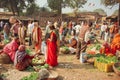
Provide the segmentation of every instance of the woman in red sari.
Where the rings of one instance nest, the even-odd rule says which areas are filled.
[[[55,27],[54,26],[50,26],[51,33],[50,34],[50,38],[48,38],[47,43],[47,59],[46,63],[50,65],[52,67],[57,66],[58,65],[57,58],[57,36],[55,32]]]
[[[19,38],[15,37],[11,42],[6,45],[5,46],[3,49],[3,53],[7,54],[10,58],[12,61],[13,62],[14,62],[15,54],[18,49],[19,45]]]
[[[42,33],[41,29],[38,24],[38,22],[34,22],[34,26],[32,34],[33,43],[35,46],[35,51],[36,53],[40,53],[41,45]]]

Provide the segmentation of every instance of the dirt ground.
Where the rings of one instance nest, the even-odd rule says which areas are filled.
[[[85,63],[81,64],[79,60],[76,59],[75,55],[71,54],[64,54],[60,53],[58,57],[58,61],[59,65],[56,67],[52,69],[57,72],[59,75],[57,80],[120,80],[120,76],[117,75],[113,72],[108,73],[102,72],[97,69],[91,64]],[[7,65],[0,64],[0,73],[3,74],[4,74],[4,75],[7,79],[8,80],[19,80],[25,76],[31,75],[29,74],[32,72],[23,71],[19,71],[14,68],[13,64],[5,64]],[[44,57],[44,55],[41,55],[41,57]]]
[[[116,75],[114,72],[108,73],[102,72],[97,69],[91,64],[86,63],[82,64],[75,58],[75,55],[70,54],[64,55],[66,54],[60,54],[58,58],[59,65],[56,67],[52,69],[55,70],[59,75],[58,79],[56,80],[120,80],[120,76]],[[4,73],[5,77],[6,75],[7,80],[19,80],[23,77],[28,75],[32,72],[23,71],[19,71],[15,69],[14,70],[13,64],[8,64],[10,65],[1,65],[2,67],[0,69],[1,73]]]

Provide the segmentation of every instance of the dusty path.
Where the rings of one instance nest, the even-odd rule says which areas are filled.
[[[110,73],[108,73],[102,72],[95,68],[94,67],[93,65],[85,63],[86,64],[80,64],[79,60],[77,60],[75,59],[75,55],[68,55],[60,54],[58,59],[59,63],[59,65],[53,69],[58,72],[59,75],[58,80],[120,80],[120,77],[115,74],[114,72]],[[13,65],[10,65],[4,68],[8,69],[7,73],[5,70],[5,73],[7,77],[8,80],[19,80],[23,77],[28,75],[32,72],[22,71],[18,71],[14,69]]]
[[[75,55],[67,54],[68,55],[63,54],[59,54],[58,60],[59,64],[58,66],[53,69],[57,72],[58,72],[59,75],[58,80],[120,80],[120,76],[117,76],[114,72],[110,73],[108,73],[102,72],[95,68],[94,67],[92,64],[86,64],[88,63],[82,64],[78,61],[80,60],[77,60],[75,57]],[[28,75],[32,72],[22,71],[18,71],[15,69],[14,68],[12,64],[8,64],[10,65],[1,65],[4,67],[0,68],[0,72],[3,73],[5,73],[7,80],[19,80],[23,77]],[[43,55],[42,57],[44,57]]]

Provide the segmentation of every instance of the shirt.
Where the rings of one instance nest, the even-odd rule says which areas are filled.
[[[82,39],[83,40],[85,36],[85,34],[89,27],[88,25],[83,25],[81,29],[80,30],[79,35],[79,39]]]
[[[74,28],[77,33],[80,31],[81,26],[80,25],[76,25]]]
[[[102,25],[101,27],[101,31],[105,31],[107,28],[107,26],[106,25]]]
[[[90,40],[90,35],[91,37],[90,31],[88,31],[85,33],[85,37],[84,41],[87,42]]]
[[[28,24],[28,34],[31,34],[34,27],[34,25],[32,24]]]
[[[19,23],[18,25],[17,23],[13,25],[13,29],[14,33],[17,33],[18,34]]]

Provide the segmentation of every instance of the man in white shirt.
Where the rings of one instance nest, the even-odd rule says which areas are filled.
[[[81,28],[80,23],[77,23],[77,24],[74,28],[76,32],[76,36],[78,36],[80,29]]]
[[[101,39],[105,40],[104,39],[105,31],[106,31],[107,27],[104,22],[103,25],[101,27],[101,34],[100,35]]]
[[[34,26],[34,22],[30,21],[29,20],[28,26],[28,30],[27,33],[28,31],[29,41],[29,46],[33,45],[32,44],[32,39],[31,35],[32,37],[32,33]]]

